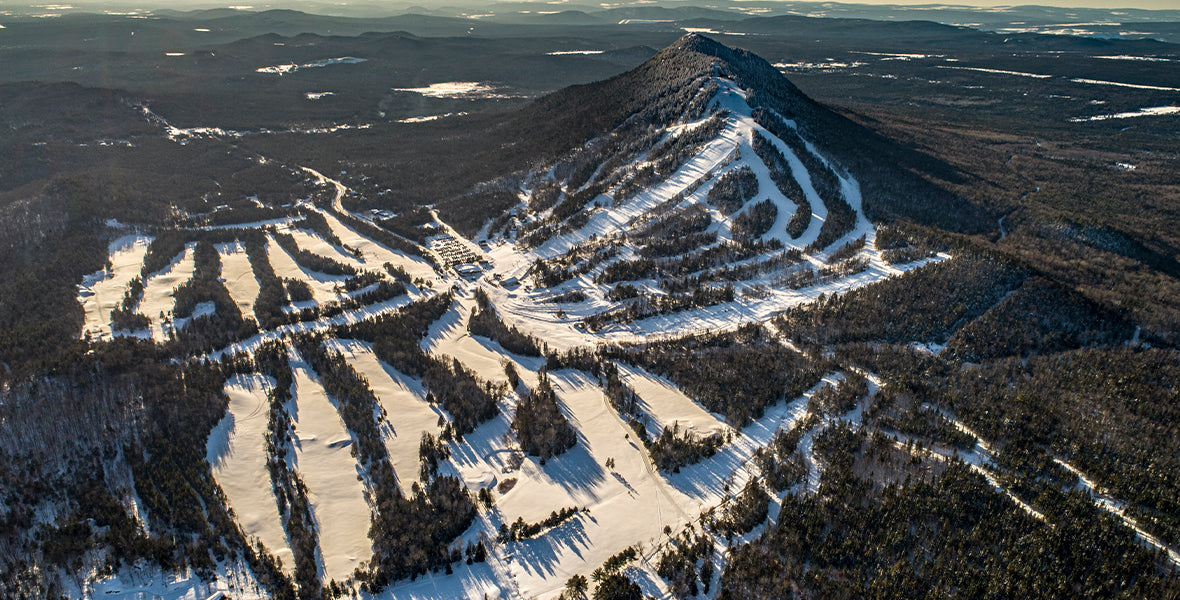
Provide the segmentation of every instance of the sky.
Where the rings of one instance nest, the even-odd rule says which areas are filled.
[[[484,6],[495,3],[480,0],[239,0],[130,0],[33,0],[27,2],[11,2],[12,6],[22,4],[41,7],[68,5],[86,9],[112,7],[171,8],[181,10],[219,6],[240,6],[248,9],[289,8],[321,13],[314,8],[329,6],[367,7],[386,14],[402,11],[411,6],[437,7]],[[1111,9],[1128,8],[1152,10],[1180,10],[1180,0],[1032,0],[1024,2],[997,0],[961,0],[944,4],[923,0],[858,0],[857,2],[840,4],[925,6],[931,8],[938,6],[991,8],[1018,5],[1036,5],[1069,8],[1096,8]],[[515,3],[533,3],[556,8],[562,4],[577,5],[581,7],[635,5],[728,6],[748,4],[769,5],[775,0],[736,0],[727,3],[715,0],[647,2],[623,0],[509,0]],[[9,4],[9,0],[0,0],[0,7]]]
[[[1040,0],[1015,3],[1011,2],[982,0],[971,0],[973,1],[948,3],[948,5],[959,6],[990,7],[1021,5],[1036,5],[1069,8],[1104,8],[1108,9],[1129,8],[1152,10],[1175,10],[1180,9],[1180,0]],[[888,5],[923,5],[930,6],[936,4],[926,0],[860,0],[857,4]]]

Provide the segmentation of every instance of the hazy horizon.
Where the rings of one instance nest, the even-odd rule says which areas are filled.
[[[757,7],[832,4],[850,8],[861,6],[876,8],[896,7],[934,9],[984,9],[990,12],[998,8],[1036,7],[1119,10],[1177,11],[1174,0],[1040,0],[1036,2],[1018,3],[984,0],[948,3],[934,3],[923,0],[902,0],[846,2],[803,2],[759,0],[737,4],[687,0],[603,2],[589,2],[542,0],[516,0],[509,2],[474,2],[470,0],[414,0],[394,2],[376,2],[369,0],[334,2],[323,2],[315,0],[290,0],[273,2],[183,2],[168,0],[129,1],[125,0],[75,0],[71,2],[12,4],[7,9],[38,9],[47,11],[90,10],[151,10],[156,9],[195,10],[217,8],[233,8],[245,10],[291,9],[323,14],[366,11],[374,16],[401,13],[416,7],[434,10],[505,6],[534,5],[578,10],[649,6],[671,7],[675,6],[726,9]]]

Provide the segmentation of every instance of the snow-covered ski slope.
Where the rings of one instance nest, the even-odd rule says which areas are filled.
[[[322,215],[335,239],[329,239],[292,220],[245,225],[232,231],[255,229],[263,236],[266,263],[280,279],[305,283],[312,299],[288,301],[282,310],[289,313],[347,299],[346,277],[312,270],[278,242],[278,235],[289,235],[301,251],[386,278],[385,262],[400,267],[430,287],[411,285],[405,297],[263,331],[208,356],[257,349],[263,342],[299,332],[325,332],[335,325],[372,319],[449,288],[457,292],[451,309],[430,327],[420,345],[427,354],[457,362],[491,384],[506,385],[505,363],[514,365],[522,387],[505,391],[496,417],[454,441],[439,474],[457,476],[473,494],[481,488],[496,489],[494,507],[483,511],[461,539],[488,543],[487,563],[457,564],[452,575],[433,574],[389,586],[379,598],[554,597],[573,574],[587,574],[609,557],[634,544],[645,549],[641,561],[629,569],[649,593],[662,595],[667,589],[653,569],[656,551],[666,541],[665,528],[678,532],[730,498],[752,475],[751,456],[804,416],[808,396],[785,399],[748,426],[735,430],[662,377],[619,363],[621,379],[635,392],[652,437],[665,427],[728,439],[717,455],[674,473],[658,471],[626,420],[612,407],[595,377],[570,369],[549,374],[560,410],[579,433],[574,449],[544,462],[522,454],[511,427],[519,397],[537,385],[545,359],[509,353],[498,342],[467,333],[476,288],[482,288],[504,320],[558,350],[621,340],[648,340],[702,329],[721,330],[765,319],[786,307],[809,301],[821,294],[855,288],[921,264],[888,266],[874,247],[874,227],[861,214],[858,184],[835,167],[843,195],[856,214],[855,226],[823,248],[812,248],[829,213],[802,159],[754,119],[745,91],[719,76],[707,112],[665,127],[660,142],[672,141],[724,118],[716,136],[699,143],[674,171],[616,203],[617,182],[588,204],[582,224],[529,249],[508,232],[492,234],[480,256],[488,261],[477,278],[438,272],[425,261],[386,247],[345,223],[337,214],[348,214],[341,201],[348,187],[313,170],[303,169],[314,181],[335,189],[331,208],[303,207]],[[594,331],[576,325],[584,318],[620,305],[605,298],[612,284],[596,284],[593,277],[613,262],[636,259],[647,240],[626,238],[639,226],[697,205],[710,217],[705,233],[717,238],[689,253],[734,243],[733,221],[751,206],[768,199],[778,208],[774,221],[757,239],[763,251],[704,270],[752,264],[794,249],[807,250],[796,263],[730,282],[739,291],[732,301],[671,312]],[[357,439],[340,418],[340,399],[329,396],[311,366],[292,355],[294,382],[283,410],[291,417],[286,463],[304,485],[317,530],[316,563],[323,582],[345,582],[373,556],[367,531],[376,508],[354,449]],[[229,413],[209,438],[208,454],[214,475],[245,534],[263,542],[290,573],[292,557],[282,502],[278,503],[267,468],[267,396],[274,380],[252,373],[228,381]],[[451,418],[440,405],[427,402],[431,389],[378,358],[369,342],[330,338],[325,344],[365,379],[377,400],[381,436],[402,492],[421,482],[419,448],[423,434],[438,436]],[[111,331],[110,315],[139,271],[152,238],[127,235],[111,245],[111,270],[89,277],[80,287],[90,335],[137,335],[165,342],[188,322],[172,318],[174,289],[193,278],[195,240],[161,272],[148,274],[138,312],[150,320],[150,332]],[[552,288],[536,286],[526,271],[539,259],[551,259],[612,235],[622,240],[617,255],[584,274]],[[254,319],[263,286],[243,241],[217,241],[222,282],[244,317]],[[786,231],[797,205],[784,196],[752,146],[756,134],[771,140],[784,157],[811,207],[810,225],[794,238]],[[806,267],[828,267],[826,251],[864,237],[865,245],[853,254],[868,264],[858,272],[792,288],[781,285],[784,276]],[[737,210],[724,212],[708,203],[709,191],[721,176],[745,167],[756,176],[759,191]],[[567,506],[587,510],[531,539],[496,543],[500,526],[521,519],[534,523]],[[587,301],[555,304],[544,299],[576,288],[585,291]],[[620,167],[634,171],[657,161],[650,149]],[[661,294],[655,277],[630,283],[649,293]],[[520,194],[527,198],[547,174],[536,173]],[[516,285],[497,282],[518,277]]]
[[[949,256],[937,255],[909,264],[888,264],[876,246],[876,230],[864,215],[860,185],[823,153],[823,139],[790,143],[771,132],[801,130],[770,110],[755,117],[750,92],[718,73],[701,85],[706,110],[655,127],[650,146],[607,169],[601,156],[592,177],[576,186],[552,164],[525,177],[511,226],[479,234],[481,266],[464,277],[387,247],[346,223],[345,184],[306,168],[311,178],[336,190],[331,209],[306,206],[322,215],[333,236],[322,236],[290,220],[256,225],[264,238],[266,263],[280,279],[304,283],[312,299],[284,303],[290,313],[352,297],[343,288],[349,277],[314,271],[278,243],[278,234],[291,235],[300,250],[387,278],[385,263],[404,268],[416,281],[405,296],[269,329],[207,355],[212,359],[301,332],[331,333],[333,326],[370,320],[451,289],[455,301],[425,332],[417,347],[434,357],[456,362],[499,391],[497,415],[460,438],[448,437],[439,476],[456,476],[473,496],[486,488],[496,497],[453,544],[484,542],[488,560],[401,581],[365,598],[555,598],[572,574],[588,575],[608,558],[633,545],[641,555],[625,572],[653,597],[669,597],[668,585],[656,574],[656,560],[673,536],[729,503],[748,481],[760,477],[752,461],[775,437],[813,418],[808,401],[824,386],[841,384],[846,374],[831,373],[800,395],[783,398],[746,426],[734,428],[667,378],[618,361],[619,379],[637,397],[636,413],[650,438],[667,428],[726,439],[716,454],[673,472],[659,471],[628,420],[613,406],[596,376],[569,368],[548,373],[559,411],[578,433],[574,448],[544,461],[524,454],[511,426],[521,397],[538,386],[546,359],[510,353],[501,343],[468,332],[479,289],[506,323],[560,351],[618,342],[646,342],[764,322],[785,309],[866,285]],[[355,451],[358,441],[312,367],[294,357],[294,383],[284,409],[291,419],[286,463],[305,485],[317,531],[315,560],[320,578],[356,588],[352,575],[374,556],[368,532],[377,507]],[[210,437],[207,457],[244,533],[262,541],[289,569],[292,545],[267,467],[265,395],[275,382],[255,373],[228,381],[229,412]],[[453,420],[425,383],[379,358],[372,342],[329,338],[324,344],[365,380],[377,401],[374,418],[402,494],[423,483],[419,452],[424,434],[439,437]],[[111,336],[111,315],[141,267],[152,238],[129,234],[111,244],[111,268],[88,277],[79,288],[91,337]],[[138,311],[151,321],[150,332],[122,332],[164,341],[172,332],[173,289],[194,276],[194,242],[165,269],[147,276]],[[240,242],[220,242],[221,274],[229,294],[246,319],[256,314],[263,284]],[[799,449],[808,473],[790,492],[815,493],[823,467],[813,452],[818,433],[841,420],[860,423],[861,406],[843,415],[825,415],[800,436]],[[818,245],[831,212],[819,187],[826,168],[854,217],[850,226]],[[710,200],[710,192],[728,175],[749,169],[758,190],[729,211]],[[754,146],[759,135],[780,153],[805,203],[790,199]],[[500,528],[521,519],[531,524],[572,506],[577,514],[525,540],[499,540]],[[738,219],[769,200],[775,217],[753,238],[734,234]],[[677,299],[685,282],[699,289],[732,289],[732,297],[644,310]],[[692,145],[690,155],[668,163],[656,149],[709,127],[717,133]],[[697,229],[662,238],[652,233],[660,225],[681,218]],[[572,273],[561,281],[542,280],[539,264],[559,265]],[[562,204],[589,188],[598,192],[577,210],[562,210]],[[961,455],[994,482],[983,451]],[[560,189],[556,203],[530,208],[544,187]],[[792,236],[789,225],[802,204],[807,226]],[[625,190],[646,168],[674,166]],[[652,249],[688,238],[700,241],[663,254]],[[509,388],[506,363],[520,375],[520,386]],[[724,566],[726,543],[719,536],[715,564]],[[996,483],[1023,510],[1036,511]],[[869,374],[869,398],[880,384]],[[95,590],[115,589],[117,578]],[[1117,513],[1118,500],[1102,499]]]
[[[121,306],[133,280],[138,277],[154,238],[139,234],[129,234],[110,242],[109,267],[87,276],[78,285],[78,300],[84,311],[84,324],[80,334],[98,340],[118,336],[133,336],[164,342],[184,328],[190,319],[174,318],[175,290],[193,278],[195,266],[193,252],[197,242],[191,242],[162,270],[142,276],[143,290],[132,312],[147,318],[149,326],[139,330],[114,329],[111,312]],[[300,282],[309,287],[311,300],[291,300],[284,303],[283,311],[292,312],[349,299],[369,288],[348,292],[341,287],[350,276],[328,274],[300,265],[295,257],[275,241],[274,233],[290,235],[300,250],[354,268],[358,273],[369,272],[391,280],[384,267],[388,264],[400,268],[416,279],[433,282],[439,276],[427,261],[387,247],[358,233],[343,223],[330,212],[309,208],[322,216],[344,247],[332,243],[315,233],[301,228],[298,220],[249,224],[225,232],[221,239],[233,239],[232,231],[256,230],[266,237],[266,263],[280,279]],[[221,262],[221,280],[244,318],[256,320],[255,305],[261,291],[261,282],[241,239],[214,243]]]
[[[583,225],[552,237],[531,250],[518,237],[500,236],[489,239],[496,277],[520,279],[522,286],[492,287],[498,308],[556,347],[565,348],[600,341],[643,341],[655,336],[672,336],[694,331],[728,329],[744,323],[764,321],[784,309],[814,300],[822,294],[842,293],[949,256],[941,255],[904,265],[888,264],[876,246],[876,229],[864,215],[859,184],[838,165],[830,163],[814,143],[804,142],[812,160],[829,167],[839,183],[841,196],[856,214],[853,226],[822,248],[813,248],[829,212],[813,183],[814,178],[792,147],[759,124],[747,100],[749,93],[727,78],[714,77],[718,89],[706,115],[667,127],[665,140],[688,134],[719,114],[727,115],[721,131],[673,173],[621,203],[614,200],[617,185],[601,194],[582,211],[590,214]],[[590,335],[579,325],[583,319],[619,306],[605,297],[611,287],[594,281],[613,264],[643,258],[645,241],[636,232],[675,211],[702,209],[711,219],[705,234],[717,234],[716,240],[684,254],[700,253],[736,242],[731,228],[736,217],[757,203],[770,200],[778,210],[774,222],[756,241],[767,247],[730,263],[683,273],[689,277],[705,276],[705,286],[733,285],[735,300],[613,323]],[[767,138],[789,163],[792,176],[810,204],[810,223],[798,238],[788,234],[787,225],[799,208],[783,194],[753,147],[755,135]],[[565,282],[549,287],[531,280],[537,261],[567,261],[582,249],[615,246],[617,254]],[[708,203],[710,189],[725,175],[747,167],[757,178],[759,192],[729,215]],[[802,252],[802,259],[781,268],[768,267],[744,276],[707,279],[727,267],[753,266],[795,250]],[[817,278],[813,285],[781,285],[784,279],[799,271],[837,268],[846,264],[847,275]],[[656,276],[626,281],[656,297],[667,295]],[[863,248],[839,261],[828,262],[832,252],[863,238]],[[640,170],[659,159],[644,154],[618,169]],[[580,302],[545,302],[577,289],[588,299]],[[539,171],[522,194],[531,195],[545,182],[547,174]],[[525,216],[524,222],[542,222],[552,211],[548,210]],[[656,262],[672,263],[683,254],[656,258]],[[795,130],[795,124],[774,114],[785,126]],[[609,174],[599,172],[598,177],[607,180]],[[517,210],[527,214],[527,203]],[[566,189],[566,198],[578,190]]]
[[[627,225],[675,196],[706,175],[711,173],[714,183],[720,175],[744,166],[750,168],[758,178],[759,193],[745,205],[769,198],[778,206],[778,215],[773,227],[762,238],[780,240],[787,247],[805,248],[817,238],[828,211],[812,183],[812,176],[790,147],[756,122],[747,100],[748,93],[731,80],[718,77],[714,80],[720,87],[711,104],[713,110],[693,121],[668,127],[667,133],[670,138],[685,134],[701,126],[720,110],[729,113],[724,130],[669,178],[637,194],[632,201],[595,214],[585,226],[572,233],[550,240],[536,250],[537,257],[552,257],[588,241],[593,236],[599,237],[625,232]],[[799,238],[790,238],[785,226],[797,209],[795,204],[786,198],[772,179],[768,167],[759,159],[752,146],[755,131],[771,140],[789,162],[793,176],[811,204],[811,221],[806,231]],[[874,228],[862,213],[859,187],[850,177],[837,174],[844,188],[845,198],[858,214],[856,227],[831,246],[872,233]],[[707,183],[682,202],[681,206],[704,203],[710,187]],[[732,220],[715,209],[711,209],[716,222],[709,229],[728,233],[726,225]],[[631,166],[645,166],[645,157],[639,157]],[[731,162],[727,160],[736,152],[741,156]]]

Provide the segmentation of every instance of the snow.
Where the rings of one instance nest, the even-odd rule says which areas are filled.
[[[372,557],[372,547],[367,535],[370,524],[370,511],[360,479],[362,475],[356,460],[351,454],[354,441],[340,417],[334,404],[310,369],[302,363],[292,363],[294,378],[294,398],[287,407],[291,416],[295,465],[308,491],[308,496],[318,533],[321,562],[321,575],[324,581],[347,579],[358,566]]]
[[[602,54],[604,50],[567,50],[565,51],[554,51],[546,54],[552,56],[573,55],[593,55]]]
[[[977,441],[974,446],[965,450],[955,450],[953,455],[936,451],[931,455],[945,459],[956,457],[962,460],[974,471],[984,477],[994,490],[1006,496],[1023,511],[1027,514],[1041,521],[1046,521],[1044,515],[1020,498],[1002,483],[993,471],[994,465],[994,450],[984,439],[948,412],[936,407],[932,407],[941,415],[949,420],[956,429],[973,437]],[[903,434],[895,433],[902,443],[909,441],[910,437]]]
[[[281,226],[289,224],[299,219],[299,217],[283,217],[280,218],[258,221],[201,227],[201,229],[212,230],[229,230],[252,229],[262,229],[273,226]]]
[[[1153,116],[1167,116],[1180,114],[1180,106],[1174,105],[1162,106],[1142,108],[1136,111],[1125,112],[1085,117],[1076,117],[1068,119],[1071,122],[1087,122]]]
[[[827,69],[850,68],[855,68],[867,65],[868,63],[858,61],[846,62],[831,60],[823,62],[813,62],[803,61],[774,63],[772,66],[781,70],[789,68],[796,69]]]
[[[536,258],[552,258],[589,241],[592,236],[604,236],[627,230],[629,224],[682,191],[712,170],[715,174],[748,165],[759,180],[759,193],[751,202],[770,197],[780,208],[776,222],[765,238],[778,238],[788,248],[804,248],[816,239],[828,212],[812,186],[809,172],[786,144],[766,132],[754,121],[744,92],[729,80],[717,78],[721,88],[716,97],[718,107],[731,111],[729,121],[721,134],[664,181],[644,190],[627,202],[596,211],[581,229],[551,239],[534,250],[524,253],[506,244],[493,248],[489,254],[498,275],[520,277]],[[836,248],[863,235],[867,240],[862,255],[869,258],[869,268],[860,274],[798,290],[774,289],[771,284],[775,273],[738,285],[739,291],[755,285],[769,288],[763,296],[611,326],[595,336],[574,328],[581,319],[611,306],[600,299],[602,293],[587,276],[570,285],[582,287],[591,301],[565,308],[565,314],[558,314],[555,306],[538,302],[541,298],[569,289],[514,292],[495,287],[486,288],[507,318],[520,322],[523,329],[561,349],[601,341],[639,341],[653,334],[673,335],[702,330],[728,329],[743,323],[765,319],[792,306],[811,301],[823,293],[843,292],[934,261],[950,258],[944,255],[906,265],[887,265],[875,248],[875,228],[863,215],[860,185],[834,166],[844,198],[858,215],[854,229],[828,247]],[[758,159],[751,146],[754,131],[762,132],[783,153],[813,209],[812,223],[799,239],[790,239],[785,226],[797,208],[778,191],[765,165]],[[709,186],[703,186],[684,200],[684,204],[704,203]],[[737,148],[741,151],[741,160],[721,168]],[[728,233],[728,221],[712,226],[724,238]],[[807,260],[816,266],[824,266],[822,253]],[[805,146],[822,161],[827,162],[808,141]],[[685,129],[699,126],[705,119],[681,126]]]
[[[324,92],[309,92],[305,93],[306,99],[311,100],[319,100],[326,97],[335,95],[336,92],[326,91]]]
[[[236,242],[229,244],[217,244],[216,248],[219,253],[222,267],[221,276],[225,281],[225,285],[242,314],[243,318],[255,318],[254,305],[260,290],[260,282],[255,276],[246,253],[244,244]]]
[[[118,600],[206,600],[220,592],[235,600],[268,600],[272,596],[263,590],[243,561],[216,564],[212,581],[208,581],[190,569],[174,572],[165,572],[153,567],[144,567],[141,562],[134,566],[124,566],[114,574],[91,583],[86,583],[83,590],[72,589],[67,596],[76,598]]]
[[[257,68],[255,72],[265,74],[274,74],[283,75],[295,72],[302,69],[317,68],[338,64],[357,64],[365,62],[368,59],[347,56],[346,57],[323,59],[301,64],[290,63]]]
[[[1122,521],[1124,525],[1131,529],[1140,541],[1154,550],[1161,551],[1174,566],[1180,567],[1180,553],[1156,537],[1145,531],[1134,518],[1126,514],[1126,504],[1113,498],[1097,484],[1077,468],[1057,457],[1053,457],[1054,462],[1074,474],[1078,479],[1075,489],[1087,492],[1098,506]]]
[[[649,435],[658,436],[664,428],[677,423],[681,431],[691,431],[702,437],[717,433],[722,433],[728,429],[719,419],[705,410],[685,395],[673,384],[665,378],[656,376],[640,368],[616,362],[619,369],[620,379],[640,397],[639,409],[651,419],[647,424]]]
[[[99,271],[85,277],[79,286],[79,301],[82,305],[84,316],[82,335],[89,333],[98,338],[111,335],[111,311],[120,305],[128,285],[140,272],[143,259],[153,238],[136,234],[119,237],[109,244],[109,259],[112,269]]]
[[[268,234],[267,252],[268,258],[276,274],[280,277],[300,280],[305,282],[312,288],[314,301],[322,303],[337,299],[338,297],[334,290],[335,284],[342,282],[348,278],[344,276],[333,276],[308,270],[298,265],[292,257]]]
[[[423,123],[453,116],[463,116],[469,114],[466,112],[448,112],[448,113],[432,115],[419,116],[404,118],[397,121],[399,123],[406,124]]]
[[[779,428],[791,428],[806,411],[807,399],[819,386],[798,399],[769,406],[764,416],[739,432],[713,457],[673,475],[656,472],[647,454],[626,423],[609,404],[595,378],[575,370],[561,370],[549,374],[561,408],[579,434],[577,446],[562,455],[548,460],[543,466],[533,457],[526,458],[518,471],[506,466],[506,456],[513,451],[504,441],[513,408],[506,402],[503,415],[464,438],[464,442],[453,447],[453,464],[467,482],[488,480],[479,477],[517,478],[516,486],[500,497],[480,526],[492,536],[499,524],[522,518],[534,523],[560,507],[583,506],[590,510],[533,539],[496,546],[489,561],[500,585],[515,585],[513,597],[553,597],[573,573],[587,574],[612,555],[630,545],[643,544],[643,557],[635,571],[654,571],[651,562],[665,538],[662,533],[665,525],[677,530],[696,520],[705,509],[722,502],[754,473],[746,469],[755,450],[769,443]],[[648,380],[638,386],[650,396],[664,396],[648,401],[664,421],[682,416],[685,422],[713,423],[712,427],[725,427],[666,383],[633,369],[627,369],[628,384],[641,377]],[[445,585],[470,585],[472,576],[459,570]],[[389,591],[398,598],[406,588],[396,586]],[[606,459],[614,458],[614,470],[605,469]],[[653,574],[649,584],[659,586]]]
[[[415,93],[426,97],[437,98],[478,99],[508,98],[512,96],[497,92],[498,86],[490,83],[462,81],[444,82],[431,84],[425,87],[413,88],[392,88],[396,91]]]
[[[1162,62],[1173,62],[1174,59],[1158,57],[1151,57],[1127,55],[1105,55],[1103,56],[1093,56],[1090,58],[1110,60],[1135,61]]]
[[[936,68],[945,69],[960,70],[980,72],[994,74],[1000,74],[1041,79],[1045,79],[1053,77],[1052,75],[1039,74],[1015,71],[1003,70],[986,68],[968,67],[941,65]]]
[[[432,280],[436,278],[436,273],[431,265],[422,258],[408,255],[398,251],[390,249],[358,233],[344,224],[332,214],[327,212],[322,212],[332,231],[343,243],[350,247],[360,251],[361,257],[358,263],[368,270],[383,271],[383,264],[388,263],[401,267],[413,278],[421,278],[425,280]]]
[[[191,279],[195,268],[194,251],[196,244],[190,243],[183,254],[178,256],[169,266],[157,273],[150,275],[145,282],[144,295],[137,312],[151,319],[150,337],[157,342],[165,341],[172,329],[171,314],[175,305],[174,289]],[[162,322],[160,318],[161,314],[165,315]]]
[[[571,370],[551,373],[551,381],[563,411],[580,434],[576,447],[540,466],[534,458],[524,460],[516,486],[496,502],[505,523],[521,517],[530,522],[538,521],[559,507],[590,506],[590,514],[580,514],[538,538],[508,544],[504,551],[512,556],[511,571],[523,596],[544,595],[559,590],[573,573],[588,573],[626,546],[658,540],[665,525],[676,526],[694,519],[697,502],[676,490],[654,470],[645,450],[606,401],[595,379]],[[608,458],[614,458],[615,468],[609,471],[603,466]]]
[[[344,312],[334,317],[285,325],[259,333],[252,337],[232,344],[225,348],[208,354],[206,357],[212,360],[217,360],[227,353],[242,352],[252,352],[266,342],[281,339],[288,334],[323,332],[335,327],[373,319],[378,316],[396,311],[416,299],[421,299],[434,294],[429,292],[415,298],[407,295],[400,296],[384,302],[368,305]]]
[[[944,350],[946,345],[932,342],[912,342],[908,346],[917,351],[927,354],[936,356]]]
[[[182,145],[188,144],[192,139],[211,138],[240,138],[250,135],[262,135],[288,133],[317,134],[332,133],[345,130],[362,130],[371,128],[372,124],[340,124],[324,127],[277,129],[262,129],[254,131],[248,131],[230,130],[214,126],[204,126],[185,128],[174,127],[167,120],[153,112],[146,106],[137,107],[151,123],[159,125],[165,131],[168,138]],[[241,227],[236,224],[228,227]]]
[[[489,339],[470,335],[467,331],[467,324],[476,304],[473,295],[458,296],[456,301],[438,322],[434,323],[421,343],[422,349],[433,355],[450,357],[458,360],[482,379],[497,382],[507,382],[502,361],[509,360],[515,363],[517,372],[529,387],[537,383],[536,373],[544,364],[544,358],[510,355],[497,343]]]
[[[270,411],[267,394],[276,385],[273,379],[256,374],[232,376],[226,383],[225,392],[230,401],[227,414],[212,432],[207,443],[207,459],[212,468],[214,478],[226,495],[229,505],[247,537],[257,537],[272,554],[280,559],[288,573],[293,572],[294,561],[279,513],[267,464],[266,439]]]
[[[1173,92],[1180,91],[1180,88],[1172,87],[1134,84],[1079,78],[1070,79],[1071,82],[1098,85],[1123,87],[1137,89],[1161,91],[1171,91]]]
[[[317,255],[360,269],[364,268],[363,262],[347,251],[325,240],[315,233],[300,228],[296,225],[289,228],[286,232],[294,238],[299,248]]]
[[[373,600],[497,600],[501,598],[521,597],[502,587],[510,585],[510,581],[504,581],[503,569],[497,573],[495,559],[491,558],[487,563],[476,563],[470,566],[459,563],[454,566],[454,574],[428,573],[413,581],[407,580],[396,582],[380,594],[361,596]]]
[[[912,59],[941,58],[946,55],[931,54],[903,53],[892,53],[863,51],[850,51],[851,53],[883,57],[879,60],[900,60],[907,61]]]
[[[354,369],[365,377],[378,400],[386,420],[381,427],[386,447],[403,493],[407,493],[412,483],[418,481],[420,462],[419,450],[422,433],[429,433],[437,437],[441,429],[438,424],[441,416],[446,421],[444,412],[425,401],[426,391],[420,382],[401,373],[375,356],[369,343],[352,340],[330,340],[327,344],[328,348],[340,353]]]

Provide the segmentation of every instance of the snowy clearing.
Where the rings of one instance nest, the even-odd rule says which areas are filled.
[[[359,251],[360,259],[348,255],[369,270],[382,271],[385,263],[401,267],[413,278],[421,278],[425,280],[432,280],[436,278],[436,274],[432,266],[420,257],[410,256],[398,251],[390,249],[358,233],[344,224],[332,214],[327,212],[321,212],[333,233],[346,245]]]
[[[150,337],[157,342],[165,341],[173,328],[172,312],[175,305],[174,292],[175,288],[191,279],[195,269],[194,249],[196,245],[190,243],[183,254],[173,261],[171,265],[160,272],[152,275],[146,280],[143,298],[139,305],[138,313],[151,319]]]
[[[323,59],[301,64],[292,63],[256,68],[256,73],[283,75],[293,73],[303,69],[316,68],[339,64],[359,64],[367,61],[367,59],[348,56],[346,57]]]
[[[438,321],[434,323],[421,344],[422,349],[431,354],[450,357],[458,360],[483,380],[498,382],[508,382],[502,362],[507,360],[515,363],[517,371],[527,386],[531,387],[537,384],[536,372],[545,364],[544,358],[510,355],[496,342],[470,335],[467,331],[467,324],[476,304],[473,296],[458,297],[447,313]]]
[[[499,99],[513,97],[497,91],[501,87],[494,84],[482,82],[439,82],[425,87],[415,88],[393,88],[394,91],[413,93],[432,98],[473,99]]]
[[[1135,111],[1085,117],[1076,117],[1068,119],[1071,122],[1089,122],[1140,117],[1159,116],[1164,116],[1180,114],[1180,106],[1174,105],[1143,108]]]
[[[1030,73],[1024,72],[984,68],[941,65],[937,65],[937,68],[946,69],[970,71],[994,74],[1010,75],[1014,76],[1025,77],[1040,79],[1045,79],[1052,78],[1052,75]]]
[[[344,281],[348,277],[340,276],[332,276],[304,269],[272,238],[268,235],[267,251],[269,260],[274,270],[280,277],[300,280],[308,284],[312,290],[314,301],[320,303],[336,300],[338,296],[334,290],[336,284]]]
[[[721,433],[728,429],[718,418],[708,412],[682,393],[677,387],[666,379],[652,374],[640,368],[620,363],[616,363],[619,368],[620,379],[638,395],[642,401],[638,409],[651,418],[647,424],[649,435],[658,436],[664,428],[677,423],[682,431],[691,431],[700,436],[706,436],[716,433]]]
[[[1137,89],[1161,91],[1180,91],[1180,88],[1172,87],[1135,84],[1078,78],[1074,78],[1069,81],[1076,83],[1081,83],[1097,85],[1123,87]]]

